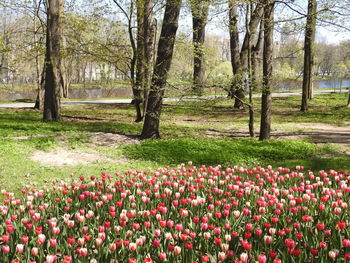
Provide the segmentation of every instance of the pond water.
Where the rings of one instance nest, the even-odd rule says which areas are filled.
[[[129,88],[119,88],[109,89],[96,88],[88,89],[69,89],[69,99],[91,99],[100,98],[115,97],[119,97],[132,96],[132,90]],[[28,91],[12,91],[0,92],[0,100],[8,101],[25,100],[35,100],[37,95],[37,90],[30,90]]]
[[[350,79],[318,79],[313,81],[314,85],[314,88],[327,89],[332,89],[349,88],[350,86]],[[302,81],[300,80],[287,80],[283,81],[276,86],[278,86],[277,90],[288,90],[301,89],[302,87]]]

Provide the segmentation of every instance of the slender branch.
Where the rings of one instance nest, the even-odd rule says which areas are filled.
[[[117,0],[113,0],[113,1],[118,7],[120,9],[127,19],[130,24],[131,16],[130,14],[130,18],[128,14],[124,9],[118,2]]]

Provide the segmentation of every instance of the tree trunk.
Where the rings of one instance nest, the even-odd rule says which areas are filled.
[[[63,77],[61,52],[62,36],[61,22],[64,9],[64,0],[47,0],[47,21],[46,44],[46,48],[45,63],[46,67],[45,74],[45,95],[43,119],[47,121],[57,120],[61,120],[60,109],[60,98],[61,90],[64,86],[64,79]]]
[[[128,30],[129,40],[131,45],[132,51],[132,55],[130,63],[130,76],[132,88],[133,96],[132,104],[135,104],[136,116],[135,122],[139,122],[142,121],[142,116],[140,104],[142,103],[141,91],[138,87],[138,82],[142,77],[142,75],[136,75],[135,77],[136,66],[139,66],[139,64],[136,64],[138,58],[142,58],[143,53],[139,54],[139,50],[136,45],[133,33],[132,16],[134,12],[134,1],[130,1],[130,10],[129,17],[127,14],[128,22]],[[137,8],[137,21],[138,25],[137,40],[138,41],[137,46],[140,40],[142,44],[141,32],[139,31],[142,30],[142,24],[140,20],[141,13],[139,4],[143,4],[140,2],[136,2]]]
[[[250,42],[249,38],[254,35],[257,28],[261,19],[263,11],[263,6],[258,3],[251,15],[250,20],[246,28],[247,29],[239,56],[240,58],[240,72],[235,79],[235,86],[234,88],[236,97],[234,105],[234,108],[239,109],[243,108],[243,101],[245,97],[244,90],[244,85],[242,85],[245,76],[248,76],[248,51],[251,47],[250,46]]]
[[[350,107],[350,89],[349,87],[348,98],[347,107]]]
[[[143,139],[154,138],[160,138],[159,130],[159,126],[162,103],[168,72],[170,68],[172,59],[178,22],[181,4],[181,0],[167,0],[163,22],[162,29],[158,46],[157,58],[152,79],[152,81],[145,117],[141,138]]]
[[[234,108],[238,109],[243,108],[243,101],[245,97],[244,84],[243,86],[244,78],[244,74],[248,77],[247,67],[248,69],[248,51],[251,47],[251,39],[255,32],[260,22],[263,11],[263,6],[258,3],[251,15],[250,20],[248,23],[247,29],[242,46],[241,50],[239,50],[238,23],[237,7],[235,1],[230,0],[229,4],[230,14],[230,32],[231,54],[232,67],[235,63],[237,68],[233,68],[233,72],[234,78],[231,87],[231,95],[233,91],[235,99]]]
[[[145,85],[144,84],[144,70],[145,72],[144,65],[145,67],[144,58],[144,14],[143,16],[144,10],[144,0],[139,0],[135,3],[137,3],[137,22],[136,53],[136,73],[135,84],[133,87],[133,104],[135,105],[136,113],[136,118],[135,122],[141,122],[142,120],[141,104],[143,101],[143,97],[142,93],[144,90]],[[129,26],[129,36],[132,32],[131,23]]]
[[[255,34],[262,17],[263,13],[263,6],[259,4],[258,3],[251,15],[251,17],[249,23],[247,27],[247,32],[245,35],[240,54],[241,63],[243,71],[247,71],[248,63],[248,51],[250,47],[252,38]]]
[[[43,81],[43,76],[44,70],[41,74],[40,69],[39,61],[40,53],[38,45],[37,30],[38,30],[37,23],[37,8],[38,10],[37,0],[33,0],[33,8],[34,12],[33,19],[34,31],[33,38],[34,46],[36,54],[35,56],[36,74],[37,94],[37,96],[35,104],[34,109],[43,110],[44,106],[43,107],[44,95],[44,90]]]
[[[255,137],[254,124],[254,114],[253,101],[252,82],[251,84],[252,73],[251,69],[252,63],[252,55],[251,34],[251,30],[248,17],[252,16],[251,11],[252,5],[251,3],[247,3],[246,18],[246,33],[248,45],[248,57],[247,66],[248,78],[247,82],[249,93],[249,133],[251,138]]]
[[[143,22],[144,30],[143,34],[144,44],[144,57],[143,61],[144,65],[144,87],[143,91],[144,101],[144,112],[146,112],[148,101],[148,95],[150,91],[154,62],[154,51],[155,53],[154,47],[156,35],[156,20],[153,13],[153,8],[154,2],[153,0],[145,1]]]
[[[256,89],[258,85],[257,80],[258,76],[257,75],[258,70],[257,70],[260,63],[259,64],[260,59],[259,59],[261,51],[263,48],[263,35],[264,31],[263,26],[263,20],[261,20],[260,25],[258,37],[256,44],[253,48],[252,46],[252,52],[251,57],[252,55],[251,70],[251,81],[252,89],[254,90]]]
[[[263,60],[263,78],[262,99],[261,118],[260,133],[259,140],[265,140],[270,138],[271,122],[271,108],[272,104],[271,87],[272,72],[273,52],[273,40],[274,20],[273,22],[274,14],[274,0],[265,0],[264,3],[264,37]]]
[[[229,25],[230,39],[231,61],[233,77],[231,85],[229,92],[229,96],[233,99],[235,94],[237,97],[241,98],[240,94],[236,92],[242,84],[241,81],[241,71],[240,52],[238,23],[238,19],[237,4],[233,1],[229,1]],[[235,107],[239,105],[235,105]],[[244,99],[244,93],[243,96]]]
[[[9,53],[7,52],[0,52],[2,53],[1,55],[0,74],[0,78],[6,83],[8,83],[10,81],[10,77],[9,60]],[[3,7],[3,22],[2,27],[3,25],[2,40],[4,46],[9,47],[10,43],[7,20],[9,14],[7,12],[7,8],[5,7]]]
[[[191,7],[193,27],[193,38],[194,58],[193,81],[193,91],[198,94],[202,94],[204,86],[205,78],[205,68],[204,51],[205,33],[205,29],[207,22],[210,0],[203,0],[205,1],[197,0],[191,0]]]
[[[314,62],[314,47],[316,27],[316,23],[317,1],[315,0],[308,0],[308,10],[306,26],[305,31],[304,54],[304,62],[303,77],[302,96],[301,111],[306,112],[308,109],[308,101],[311,97],[312,93],[311,91],[312,85],[312,69]]]
[[[38,84],[37,96],[35,104],[34,109],[43,110],[44,108],[44,103],[45,85],[45,79],[46,65],[44,64],[42,71],[39,86]]]

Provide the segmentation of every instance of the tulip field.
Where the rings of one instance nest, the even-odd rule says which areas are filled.
[[[293,169],[262,167],[247,169],[240,167],[226,168],[206,166],[196,167],[190,164],[144,171],[129,171],[123,174],[103,174],[99,177],[90,176],[73,178],[68,182],[52,182],[52,187],[38,189],[28,186],[23,189],[21,198],[5,190],[1,190],[3,202],[0,206],[0,262],[117,262],[121,263],[148,262],[199,262],[260,262],[286,263],[301,262],[350,262],[350,219],[349,215],[350,193],[350,173],[335,170],[314,172],[300,166]]]

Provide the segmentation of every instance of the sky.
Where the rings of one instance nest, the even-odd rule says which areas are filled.
[[[326,27],[322,25],[318,25],[316,32],[316,41],[320,42],[324,42],[330,44],[336,44],[342,41],[346,40],[350,40],[350,31],[344,32],[344,29],[337,28],[330,26]],[[227,14],[224,12],[216,16],[215,17],[211,11],[210,19],[206,29],[207,35],[216,35],[221,36],[225,38],[229,38],[229,33],[227,25]],[[179,23],[179,31],[184,32],[188,32],[188,34],[191,34],[192,26],[191,16],[187,10],[186,12],[183,8]],[[285,7],[278,7],[281,9],[277,11],[276,19],[282,19],[288,17],[296,15]],[[307,2],[306,0],[295,0],[299,5],[299,10],[306,8]],[[275,34],[275,39],[278,40],[279,38],[279,34],[277,31]],[[305,24],[305,19],[302,20]],[[306,12],[304,9],[302,12]],[[303,39],[303,35],[301,38]]]

